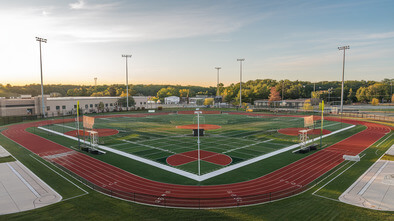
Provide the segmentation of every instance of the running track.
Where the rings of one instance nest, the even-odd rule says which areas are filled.
[[[137,176],[118,168],[48,140],[25,131],[29,127],[51,124],[63,122],[60,120],[52,120],[14,125],[2,132],[5,136],[40,156],[67,169],[92,183],[103,192],[121,198],[141,203],[160,206],[204,208],[227,207],[255,204],[286,197],[305,190],[310,183],[342,162],[342,154],[356,155],[374,143],[391,130],[390,128],[379,124],[343,119],[344,123],[366,125],[367,129],[320,151],[264,176],[245,182],[231,184],[204,186],[192,186],[169,184],[153,181]],[[138,115],[126,115],[128,117],[141,117],[153,114],[140,114]],[[243,113],[229,113],[233,114],[242,114],[255,116],[263,114]],[[121,117],[125,115],[110,115],[101,117]],[[340,121],[336,118],[327,117],[327,120]],[[66,119],[69,123],[75,119]]]

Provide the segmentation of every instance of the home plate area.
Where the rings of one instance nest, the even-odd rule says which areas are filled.
[[[168,165],[174,166],[178,166],[192,162],[197,161],[198,159],[198,151],[196,150],[192,150],[194,151],[190,151],[173,155],[168,157],[166,160]],[[200,150],[200,159],[204,161],[223,166],[225,166],[231,163],[232,162],[232,158],[224,154],[218,153],[202,150]]]

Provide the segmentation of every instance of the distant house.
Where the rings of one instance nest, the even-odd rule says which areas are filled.
[[[169,97],[165,97],[164,99],[164,103],[167,104],[179,104],[180,102],[180,97],[175,96],[171,96]]]

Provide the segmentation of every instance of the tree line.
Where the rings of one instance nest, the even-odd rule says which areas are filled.
[[[252,103],[256,100],[269,99],[272,92],[272,88],[275,88],[275,96],[285,99],[314,98],[324,100],[327,102],[336,102],[340,100],[341,92],[341,81],[322,81],[318,82],[300,81],[261,79],[256,79],[242,83],[242,101],[246,103]],[[385,79],[382,81],[345,81],[344,88],[344,101],[347,103],[359,102],[364,103],[371,102],[374,98],[382,102],[391,102],[393,98],[392,87],[392,83],[393,79]],[[138,84],[139,85],[129,85],[129,96],[150,96],[152,100],[163,100],[167,96],[192,97],[197,95],[216,96],[217,91],[217,87],[209,87],[195,86]],[[126,97],[126,86],[121,84],[89,86],[52,84],[54,85],[44,85],[45,94],[51,94],[51,96],[117,96]],[[41,94],[41,88],[39,84],[33,84],[21,86],[4,85],[0,84],[0,97],[18,97],[19,95],[28,94],[36,96]],[[223,102],[231,103],[238,106],[240,83],[234,83],[227,86],[219,83],[219,95],[223,97]]]

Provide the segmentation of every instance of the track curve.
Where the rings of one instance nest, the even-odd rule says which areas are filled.
[[[72,172],[93,184],[102,192],[124,199],[151,205],[190,208],[205,208],[228,207],[255,204],[282,198],[293,195],[306,189],[308,184],[341,163],[343,154],[354,155],[360,153],[378,140],[391,130],[388,126],[354,120],[342,119],[345,123],[366,125],[366,129],[333,145],[268,174],[255,179],[243,182],[230,184],[203,186],[192,186],[163,183],[146,179],[133,174],[111,165],[70,149],[46,139],[27,132],[25,128],[64,122],[60,120],[51,120],[14,125],[1,132],[5,136],[40,156]],[[158,113],[154,114],[118,115],[99,116],[98,118],[127,116],[128,117],[143,117],[149,115],[159,115],[168,113]],[[244,113],[229,113],[256,116],[268,116],[262,114]],[[326,116],[326,120],[340,121],[340,119]],[[66,122],[71,122],[75,119],[66,119]]]

